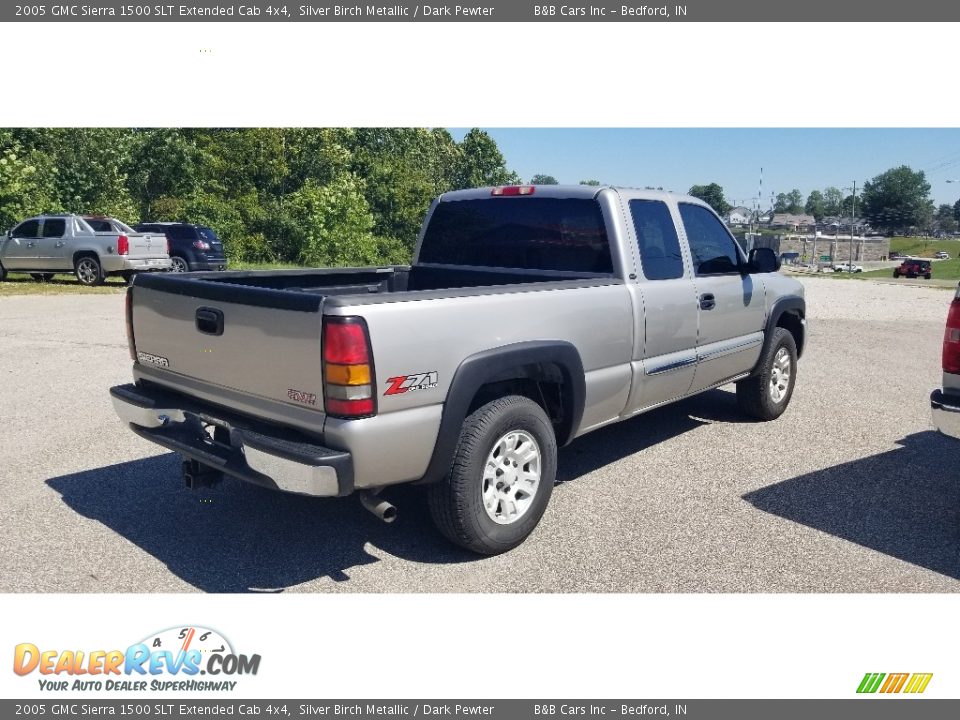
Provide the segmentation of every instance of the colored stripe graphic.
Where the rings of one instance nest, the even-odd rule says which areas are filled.
[[[910,674],[908,673],[890,673],[880,690],[881,693],[899,693],[906,682]]]
[[[932,678],[933,673],[915,673],[911,678],[904,692],[907,693],[923,693]]]
[[[879,692],[883,694],[890,694],[905,693],[916,694],[923,693],[932,678],[933,673],[892,673],[888,675],[883,673],[871,673],[867,672],[855,692],[862,694],[869,694]]]
[[[856,691],[858,693],[872,693],[876,692],[885,676],[885,673],[871,673],[867,672]]]

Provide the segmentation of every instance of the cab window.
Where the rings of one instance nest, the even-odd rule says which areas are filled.
[[[64,236],[66,223],[64,219],[46,219],[43,224],[43,238],[60,238]]]
[[[637,239],[643,274],[647,280],[677,279],[684,275],[683,261],[678,237],[674,223],[666,204],[660,201],[638,199],[629,201],[629,207]]]
[[[688,203],[680,203],[679,208],[693,260],[694,270],[697,275],[713,275],[739,273],[743,260],[735,241],[720,220],[704,207]]]
[[[28,220],[17,226],[12,232],[12,237],[25,238],[32,238],[39,237],[39,220]]]

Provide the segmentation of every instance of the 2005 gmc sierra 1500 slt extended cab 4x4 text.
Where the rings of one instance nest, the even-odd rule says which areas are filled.
[[[449,192],[432,203],[410,267],[139,275],[127,295],[127,322],[135,383],[111,388],[115,410],[136,434],[182,454],[187,485],[211,483],[226,475],[278,490],[314,496],[344,496],[358,491],[365,506],[389,521],[397,510],[377,494],[388,485],[425,483],[431,514],[441,532],[453,542],[481,554],[497,554],[517,546],[532,532],[544,513],[554,485],[558,447],[603,426],[726,383],[737,382],[737,399],[748,414],[768,421],[780,416],[790,401],[805,337],[805,302],[801,283],[780,274],[773,250],[756,248],[746,258],[722,221],[702,200],[666,192],[590,186],[510,186]]]

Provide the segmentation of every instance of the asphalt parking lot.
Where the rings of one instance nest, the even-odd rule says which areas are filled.
[[[960,445],[932,431],[927,396],[939,382],[940,345],[950,292],[934,288],[805,278],[811,334],[791,406],[781,420],[765,424],[749,422],[738,412],[731,389],[717,390],[583,437],[561,452],[559,482],[539,530],[517,551],[481,560],[448,545],[433,528],[418,489],[400,488],[389,493],[400,512],[397,523],[382,525],[353,499],[317,500],[288,496],[229,480],[212,490],[182,489],[177,457],[133,436],[114,416],[106,389],[130,380],[121,295],[0,297],[0,490],[2,497],[0,592],[407,592],[950,592],[960,589]]]

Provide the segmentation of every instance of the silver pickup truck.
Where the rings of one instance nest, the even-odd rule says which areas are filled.
[[[171,266],[166,237],[162,234],[139,233],[118,220],[102,216],[83,216],[65,214],[37,216],[21,222],[0,239],[0,280],[4,280],[8,271],[29,273],[37,280],[47,280],[59,273],[73,273],[81,284],[90,286],[102,284],[108,275],[120,274],[129,280],[135,272],[169,270]]]
[[[127,294],[127,322],[135,383],[110,389],[117,414],[136,434],[182,454],[187,485],[213,483],[225,475],[279,490],[315,496],[343,496],[359,491],[363,504],[387,521],[397,512],[378,492],[398,483],[426,483],[430,512],[443,535],[478,554],[498,554],[523,542],[542,517],[554,486],[558,447],[596,429],[705,390],[735,381],[742,410],[765,421],[779,417],[790,401],[805,337],[805,303],[801,284],[778,273],[778,260],[771,249],[754,249],[747,258],[718,216],[699,199],[670,193],[609,187],[512,186],[453,191],[436,200],[427,215],[411,266],[139,276]]]

